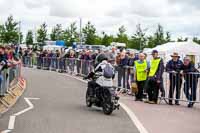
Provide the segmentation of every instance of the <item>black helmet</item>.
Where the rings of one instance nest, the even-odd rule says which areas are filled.
[[[99,54],[96,58],[96,64],[98,64],[105,60],[108,60],[108,58],[105,54],[101,53],[103,54]]]

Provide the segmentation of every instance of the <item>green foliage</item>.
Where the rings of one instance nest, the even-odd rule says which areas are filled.
[[[180,37],[177,39],[177,42],[184,42],[188,40],[188,38],[184,38]]]
[[[7,19],[7,20],[4,25],[1,25],[0,28],[0,36],[1,42],[6,43],[8,43],[17,44],[18,42],[20,36],[20,42],[21,42],[23,38],[22,33],[19,34],[19,31],[18,24],[15,20],[14,22],[13,16],[9,16]]]
[[[141,25],[139,23],[136,27],[136,32],[131,38],[129,41],[128,47],[131,48],[132,48],[136,49],[141,50],[145,47],[147,40],[146,36],[145,38],[145,34],[144,30],[141,29]]]
[[[62,40],[63,38],[63,34],[62,25],[61,24],[57,24],[52,30],[51,34],[50,35],[50,39],[53,41]]]
[[[171,42],[171,36],[170,32],[166,32],[166,36],[165,40],[166,44],[167,42]]]
[[[0,42],[4,42],[5,29],[4,25],[0,25]]]
[[[154,45],[160,45],[165,43],[166,42],[165,40],[164,33],[164,29],[163,28],[159,23],[156,31],[154,34],[155,43],[157,43]]]
[[[114,38],[111,34],[110,36],[108,35],[104,32],[103,33],[102,32],[103,36],[101,40],[101,45],[109,46],[113,41],[114,43]]]
[[[29,30],[26,36],[26,44],[29,45],[33,45],[33,32],[30,30]]]
[[[43,23],[37,31],[37,42],[42,43],[43,44],[46,39],[47,41],[47,27],[46,23]]]
[[[96,30],[95,26],[90,23],[92,22],[88,22],[84,28],[83,29],[84,40],[86,44],[93,45],[96,43]]]
[[[126,29],[123,25],[118,29],[118,33],[117,36],[116,41],[120,43],[124,43],[128,44],[129,40],[128,42],[128,35],[126,33]]]
[[[158,25],[154,34],[146,36],[146,33],[147,29],[142,29],[140,24],[139,23],[136,27],[136,32],[130,37],[126,34],[126,30],[125,26],[122,25],[118,30],[117,36],[109,35],[104,32],[103,31],[101,36],[97,34],[95,26],[89,22],[84,26],[83,30],[82,28],[83,34],[83,40],[85,44],[94,45],[102,45],[109,46],[111,42],[113,42],[126,43],[128,48],[140,49],[141,50],[144,48],[152,48],[158,45],[160,45],[172,41],[170,32],[166,32],[163,27],[159,24]],[[60,40],[64,40],[66,44],[70,46],[74,42],[80,42],[79,34],[77,30],[76,22],[72,22],[66,29],[63,29],[61,24],[57,24],[52,30],[50,35],[50,39],[53,41]],[[19,28],[18,24],[13,18],[13,16],[9,16],[5,24],[0,25],[0,43],[10,43],[17,44],[20,36],[20,42],[22,42],[23,38],[22,33],[19,33]],[[44,44],[44,41],[49,39],[48,38],[47,31],[47,27],[46,23],[43,23],[37,31],[37,40],[40,44]],[[26,36],[25,41],[28,45],[33,44],[33,32],[29,30]],[[189,39],[180,37],[176,40],[179,42],[187,41]],[[200,39],[194,36],[193,41],[199,44],[200,44]]]
[[[158,46],[156,45],[161,45],[168,42],[171,42],[171,36],[170,32],[166,32],[165,34],[164,29],[159,23],[156,31],[153,36],[149,36],[148,39],[147,37],[148,43],[146,47],[148,48],[152,48]]]
[[[71,23],[69,27],[64,31],[63,35],[63,39],[68,46],[72,45],[74,43],[72,42],[77,42],[78,40],[78,36],[79,38],[77,30],[76,22],[72,22],[74,23]]]
[[[200,39],[199,39],[196,37],[194,37],[193,40],[193,42],[195,42],[199,44],[200,44]]]

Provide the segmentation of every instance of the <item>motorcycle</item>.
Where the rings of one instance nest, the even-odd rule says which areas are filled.
[[[95,81],[99,86],[94,89],[94,96],[91,97],[89,90],[90,89],[87,89],[86,96],[86,103],[87,107],[92,107],[92,105],[96,106],[97,107],[102,107],[104,114],[108,115],[112,114],[113,111],[117,109],[119,110],[120,104],[118,103],[119,99],[119,98],[116,93],[116,87],[113,87],[113,83],[112,78],[110,79],[108,79],[104,77],[100,74],[96,74],[92,73],[92,75],[90,72],[89,76],[88,76],[83,79],[89,79]]]

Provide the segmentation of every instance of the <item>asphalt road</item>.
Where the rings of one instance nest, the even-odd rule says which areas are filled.
[[[63,75],[48,71],[25,68],[23,70],[23,74],[27,80],[27,89],[25,93],[19,100],[15,106],[8,112],[1,117],[0,118],[0,131],[4,130],[8,128],[9,116],[24,109],[28,107],[27,103],[25,102],[24,97],[33,97],[40,98],[40,100],[35,100],[31,101],[34,105],[34,109],[27,112],[21,115],[16,118],[14,130],[11,131],[14,133],[139,133],[139,132],[122,108],[121,107],[119,111],[115,111],[111,116],[104,115],[101,109],[95,108],[87,108],[85,105],[85,98],[86,84],[76,80]]]

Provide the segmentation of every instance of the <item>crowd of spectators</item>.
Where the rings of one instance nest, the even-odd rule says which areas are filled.
[[[18,49],[18,48],[14,46],[10,46],[6,45],[8,46],[0,46],[0,96],[4,96],[5,95],[7,90],[9,86],[7,85],[10,85],[15,78],[17,73],[16,74],[17,68],[17,64],[21,63],[20,62],[20,59],[17,53]]]
[[[184,78],[184,90],[187,100],[190,101],[188,107],[192,107],[196,98],[197,87],[198,79],[198,74],[188,75],[190,72],[199,72],[194,66],[191,61],[189,57],[185,57],[182,62],[177,52],[170,56],[173,58],[165,66],[162,58],[158,57],[158,51],[152,52],[153,60],[147,60],[147,54],[141,52],[139,53],[135,53],[132,51],[127,51],[124,49],[119,50],[115,48],[102,50],[90,50],[86,49],[82,50],[73,50],[73,49],[66,51],[65,50],[47,51],[49,50],[37,51],[29,48],[25,50],[21,49],[19,53],[25,66],[31,67],[35,64],[39,69],[50,69],[55,71],[57,70],[60,72],[69,72],[70,74],[83,75],[87,75],[95,66],[96,58],[99,54],[103,53],[107,56],[110,63],[114,66],[118,76],[117,81],[118,92],[123,88],[126,88],[125,92],[132,95],[132,83],[136,82],[138,85],[140,96],[138,97],[136,96],[136,101],[143,101],[147,96],[151,98],[149,102],[155,104],[158,98],[159,90],[162,92],[162,96],[166,98],[165,93],[166,88],[164,88],[163,73],[165,71],[169,73],[169,78],[170,82],[169,89],[169,97],[168,103],[173,106],[173,98],[175,88],[176,90],[176,97],[175,104],[179,105],[180,94],[182,86],[182,81]],[[141,82],[137,80],[137,66],[135,66],[136,61],[140,63],[147,62],[145,70],[145,80]],[[158,68],[152,68],[153,66],[152,62],[156,64],[156,60],[159,60]],[[148,92],[147,87],[151,86],[151,88],[155,87],[155,89]],[[155,80],[156,78],[155,84],[150,84],[153,83],[151,79]],[[153,72],[154,71],[152,76],[151,68]],[[148,75],[151,73],[152,77]]]

